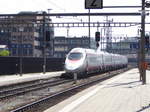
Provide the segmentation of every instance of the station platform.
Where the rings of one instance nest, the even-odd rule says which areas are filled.
[[[146,71],[147,73],[147,81],[146,85],[142,85],[142,83],[139,79],[139,73],[137,68],[135,68],[128,71],[105,81],[99,83],[89,88],[84,90],[69,98],[46,110],[43,112],[150,112],[150,71]]]
[[[44,79],[52,77],[59,76],[63,73],[65,72],[63,71],[59,71],[57,72],[46,72],[45,74],[41,73],[30,73],[24,74],[21,76],[18,74],[16,74],[12,75],[14,74],[10,75],[0,75],[0,86],[8,85],[13,84],[24,82],[32,81],[35,80]]]

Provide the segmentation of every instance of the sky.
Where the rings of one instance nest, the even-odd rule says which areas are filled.
[[[51,9],[50,13],[71,13],[75,12],[77,13],[88,12],[87,8],[86,10],[85,7],[85,0],[0,0],[1,1],[0,6],[0,14],[15,14],[20,12],[21,11],[48,11],[48,9]],[[128,6],[126,5],[133,6],[140,6],[141,4],[141,0],[103,0],[103,6]],[[126,28],[112,28],[113,32],[113,35],[124,35],[135,36],[137,33],[137,25],[136,27]],[[141,20],[140,16],[132,17],[123,16],[119,17],[109,17],[110,20],[114,19],[112,20],[115,22],[140,22]],[[139,12],[140,9],[129,9],[125,8],[127,9],[91,9],[91,12]],[[72,36],[87,36],[88,34],[88,29],[82,28],[70,28],[69,31],[69,35]],[[87,21],[88,19],[89,18],[81,17],[64,17],[62,18],[52,18],[52,21],[55,22],[60,22],[60,21],[64,22],[71,21],[78,22],[82,19],[83,21]],[[62,35],[66,36],[67,34],[67,29],[65,28],[60,28],[55,30],[55,35],[58,36]],[[91,21],[102,22],[106,21],[106,17],[91,17]],[[92,36],[94,36],[94,32],[96,31],[96,28],[92,28],[91,33]],[[146,21],[149,22],[150,18],[148,17],[147,16]],[[148,29],[146,26],[146,30]],[[82,29],[82,33],[81,31]]]
[[[17,13],[17,12],[26,10],[31,11],[43,10],[52,9],[52,12],[79,12],[77,11],[83,12],[87,12],[84,7],[85,0],[0,0],[1,1],[0,8],[0,13]],[[103,0],[103,5],[105,6],[122,5],[140,5],[141,0]],[[118,12],[118,9],[117,10]]]

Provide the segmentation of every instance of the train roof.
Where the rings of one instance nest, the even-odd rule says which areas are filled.
[[[95,50],[93,49],[83,48],[77,47],[79,48],[73,48],[70,52],[70,53],[73,52],[78,52],[85,53],[83,52],[90,53],[96,54],[94,53],[99,54],[109,55],[118,56],[123,56],[123,55],[117,54],[109,53],[105,51],[101,51],[100,49]],[[124,56],[124,57],[125,57],[126,56]]]
[[[86,52],[84,51],[89,52],[93,52],[94,54],[95,50],[93,49],[81,48],[74,48],[69,52]]]

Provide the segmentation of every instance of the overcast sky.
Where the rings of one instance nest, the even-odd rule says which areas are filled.
[[[85,0],[0,0],[1,1],[0,6],[0,13],[16,13],[20,11],[30,11],[45,10],[45,11],[50,8],[54,10],[51,12],[78,12],[78,11],[82,12],[87,11],[84,8],[84,4]],[[139,5],[141,4],[141,0],[103,0],[103,2],[104,6],[121,5]]]
[[[89,11],[85,9],[85,0],[0,0],[1,1],[0,6],[0,13],[3,14],[17,13],[21,11],[47,11],[47,9],[52,9],[51,12],[52,13],[59,13],[78,12],[87,12]],[[125,6],[129,5],[130,6],[137,6],[141,5],[141,0],[103,0],[103,5],[106,6],[121,6],[119,5]],[[131,27],[133,28],[128,28],[128,30],[124,29],[116,30],[117,29],[113,29],[113,34],[117,35],[118,32],[118,35],[136,35],[137,33],[137,27]],[[91,12],[139,12],[140,9],[98,9],[96,10],[91,10]],[[112,18],[114,22],[123,21],[129,21],[140,22],[140,17],[127,17],[124,16],[120,17],[110,17],[111,20]],[[76,32],[78,33],[74,34],[74,29],[70,29],[69,31],[71,31],[68,33],[72,36],[85,35],[85,36],[88,35],[86,30],[86,34],[82,34],[77,31]],[[63,35],[63,33],[66,37],[66,29],[57,29],[55,32],[56,35]],[[105,20],[105,17],[100,17],[95,20],[97,18],[91,18],[91,21],[99,21],[101,22]],[[63,19],[53,19],[53,21],[73,21],[73,19],[66,18]],[[74,18],[74,21],[78,21],[84,18],[77,17],[79,18]],[[95,30],[96,29],[93,29],[93,33],[91,30],[92,35]],[[120,33],[120,30],[123,30],[125,31]],[[148,21],[148,17],[147,16],[146,21]],[[58,34],[57,32],[59,31],[60,33]],[[131,29],[133,30],[131,33]],[[62,32],[62,33],[60,32],[61,30]]]

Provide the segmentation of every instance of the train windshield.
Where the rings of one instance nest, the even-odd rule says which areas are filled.
[[[70,53],[68,57],[68,59],[73,60],[78,60],[82,58],[83,56],[83,54],[78,52],[72,52],[74,53]]]

